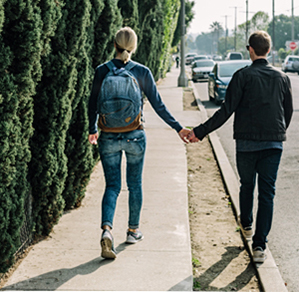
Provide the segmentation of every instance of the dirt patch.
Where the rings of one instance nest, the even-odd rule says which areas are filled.
[[[244,247],[230,202],[229,197],[226,193],[222,178],[210,144],[206,137],[202,142],[186,144],[188,168],[189,219],[190,223],[194,285],[193,290],[208,291],[251,291],[253,292],[262,291],[256,276],[256,270],[250,261],[250,257]],[[184,110],[198,110],[191,88],[184,91]]]

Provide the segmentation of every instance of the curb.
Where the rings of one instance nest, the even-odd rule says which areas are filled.
[[[209,133],[208,137],[215,155],[220,171],[229,195],[231,199],[232,205],[237,216],[240,214],[239,205],[239,183],[234,171],[220,142],[218,135],[214,132],[210,134]],[[255,264],[256,268],[260,282],[264,292],[287,292],[287,289],[277,266],[267,244],[267,257],[266,261],[262,264]],[[204,121],[208,118],[207,113],[205,108],[201,102],[200,97],[191,79],[190,83],[199,109],[203,114]],[[250,253],[251,258],[252,256],[252,250],[251,246],[250,241],[244,240],[246,246]]]

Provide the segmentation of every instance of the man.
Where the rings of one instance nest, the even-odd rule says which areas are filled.
[[[281,142],[286,140],[286,130],[290,123],[293,111],[291,85],[288,76],[270,65],[266,58],[270,50],[271,40],[270,36],[264,31],[257,31],[250,35],[248,48],[253,63],[249,66],[241,69],[235,73],[227,89],[225,100],[220,109],[209,119],[204,123],[194,128],[188,136],[189,142],[196,142],[203,139],[206,135],[223,125],[234,112],[234,138],[236,142],[236,152],[237,167],[240,178],[240,225],[243,235],[249,240],[253,234],[252,227],[253,219],[252,212],[256,175],[258,180],[258,207],[256,219],[256,227],[252,245],[254,262],[263,262],[266,258],[266,248],[267,236],[270,230],[273,216],[273,203],[275,192],[275,184],[283,147]]]

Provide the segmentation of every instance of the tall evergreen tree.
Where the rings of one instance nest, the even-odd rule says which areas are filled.
[[[93,68],[106,61],[112,58],[115,52],[113,44],[114,37],[118,29],[120,29],[122,24],[122,17],[117,5],[118,1],[116,0],[103,0],[104,4],[104,8],[101,12],[99,19],[94,24],[94,43],[92,57],[93,58],[92,63]]]
[[[163,24],[164,28],[163,39],[162,43],[163,47],[162,51],[161,60],[160,70],[162,77],[165,77],[166,72],[168,71],[170,66],[171,60],[171,56],[170,52],[174,35],[175,30],[177,26],[178,19],[180,7],[180,0],[164,0],[163,3],[163,9],[164,13],[163,17],[164,19]]]
[[[122,18],[123,16],[123,21],[122,25],[123,27],[128,26],[132,28],[136,33],[138,36],[139,32],[139,23],[138,4],[138,0],[128,0],[124,1],[120,1],[118,2],[118,6],[121,12]]]
[[[0,241],[1,245],[0,258],[0,266],[2,271],[7,269],[13,260],[13,256],[20,244],[20,229],[23,223],[24,215],[24,198],[30,194],[30,186],[27,179],[28,165],[31,155],[29,144],[29,140],[33,133],[32,120],[33,122],[33,101],[32,97],[35,93],[35,88],[41,74],[41,68],[40,64],[41,50],[40,42],[41,32],[41,22],[40,11],[37,6],[37,1],[31,0],[11,0],[5,2],[4,7],[5,18],[3,24],[3,29],[0,42],[1,44],[1,82],[0,123],[1,124],[0,131],[1,140],[0,155],[1,172],[0,205]]]
[[[20,148],[21,143],[20,139],[21,135],[21,125],[17,113],[18,105],[19,105],[16,86],[14,83],[14,75],[7,73],[12,61],[13,55],[9,46],[4,43],[3,37],[1,34],[0,41],[0,54],[1,58],[0,81],[0,158],[0,177],[1,181],[0,188],[0,242],[1,246],[0,253],[0,273],[4,273],[12,263],[13,259],[13,255],[17,248],[19,241],[17,236],[18,230],[11,230],[10,218],[13,214],[13,199],[15,198],[16,178],[16,161],[17,153]],[[23,211],[17,217],[22,220]],[[20,205],[18,199],[15,205]]]
[[[2,31],[4,20],[4,6],[5,0],[0,0],[0,34]]]
[[[100,25],[100,18],[102,14],[102,12],[105,6],[104,0],[90,0],[90,1],[92,8],[90,12],[90,25],[87,29],[87,38],[86,47],[87,53],[91,61],[90,68],[90,75],[92,76],[94,73],[94,68],[100,63],[98,63],[100,58],[99,55],[99,51],[96,45],[98,41],[98,39],[101,34],[99,29]],[[90,82],[90,86],[91,88],[91,84]]]
[[[31,147],[33,155],[30,167],[33,200],[34,231],[38,234],[47,235],[58,221],[63,211],[65,203],[62,194],[67,173],[67,157],[65,154],[66,133],[68,129],[71,117],[71,103],[75,95],[74,87],[76,83],[77,73],[76,69],[77,61],[74,55],[75,54],[74,41],[72,29],[68,26],[70,18],[78,16],[76,12],[69,10],[69,1],[56,6],[52,6],[48,3],[56,17],[48,20],[53,23],[57,23],[57,28],[54,35],[51,39],[51,54],[46,55],[43,59],[43,74],[42,79],[38,86],[35,98],[35,112],[34,125],[35,131],[31,143]],[[61,18],[59,12],[60,8],[62,13]]]
[[[88,142],[88,129],[87,106],[86,101],[89,95],[89,86],[91,78],[89,69],[91,60],[88,57],[86,49],[87,45],[87,29],[90,24],[90,16],[91,6],[89,0],[79,0],[70,2],[68,11],[77,11],[77,17],[69,19],[69,25],[72,29],[74,39],[73,44],[74,54],[77,61],[77,81],[75,87],[75,95],[72,101],[72,117],[66,138],[66,147],[65,151],[68,158],[68,175],[65,183],[65,187],[62,195],[65,201],[65,208],[69,209],[80,204],[84,196],[86,186],[88,182],[90,173],[93,167],[93,159],[91,147]]]
[[[164,29],[163,18],[163,11],[162,0],[154,0],[145,2],[141,0],[138,0],[139,6],[140,32],[138,42],[138,50],[136,55],[134,59],[141,63],[150,68],[156,81],[160,76],[160,59],[162,52],[163,47],[162,45]]]

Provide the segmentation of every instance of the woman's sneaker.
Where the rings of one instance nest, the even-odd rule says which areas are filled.
[[[105,229],[102,234],[101,240],[101,244],[102,250],[101,256],[106,259],[115,259],[116,257],[116,252],[114,248],[114,242],[113,237],[109,230]]]
[[[258,263],[263,263],[266,259],[267,258],[266,251],[264,250],[260,247],[255,247],[253,250],[253,262]]]
[[[127,238],[126,243],[130,243],[133,244],[138,242],[142,240],[144,237],[141,231],[137,230],[135,232],[131,231],[128,230],[127,233]]]

